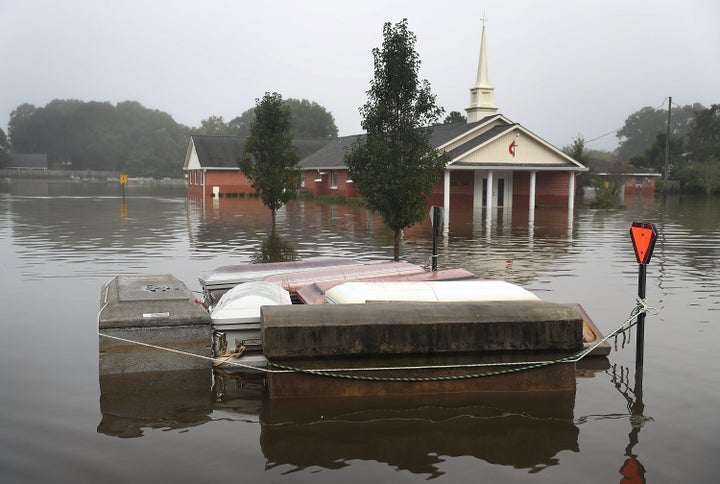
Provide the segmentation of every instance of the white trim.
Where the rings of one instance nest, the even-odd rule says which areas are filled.
[[[553,152],[557,156],[572,164],[574,166],[542,167],[537,167],[541,171],[548,171],[555,170],[566,171],[570,170],[588,172],[589,168],[584,166],[555,147],[519,124],[514,124],[513,130],[531,138],[537,143]],[[456,162],[461,161],[471,154],[481,150],[501,137],[505,136],[509,130],[505,130],[490,138],[484,142],[462,153],[449,162],[447,166],[449,168]],[[468,169],[478,169],[482,168],[489,169],[506,169],[517,170],[518,166],[513,164],[509,164],[504,166],[498,166],[492,165],[492,167],[478,162],[475,166],[465,168]],[[519,169],[525,168],[526,164]]]

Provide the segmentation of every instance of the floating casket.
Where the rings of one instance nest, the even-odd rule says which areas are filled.
[[[424,302],[481,301],[506,301],[539,300],[537,296],[519,286],[504,281],[492,280],[464,280],[460,281],[403,281],[381,282],[348,282],[332,287],[325,292],[325,298],[329,304],[350,304],[354,303],[411,301]]]
[[[216,354],[236,353],[239,347],[254,348],[261,349],[261,318],[260,307],[265,306],[292,305],[288,291],[279,285],[274,283],[263,281],[250,281],[236,286],[224,294],[210,314],[212,325],[215,335],[214,346]]]
[[[252,281],[258,281],[270,276],[316,270],[322,268],[339,267],[358,264],[356,260],[336,257],[315,257],[302,260],[259,264],[247,264],[223,266],[216,269],[205,276],[198,278],[204,293],[205,301],[209,306],[214,306],[224,293],[237,285]]]

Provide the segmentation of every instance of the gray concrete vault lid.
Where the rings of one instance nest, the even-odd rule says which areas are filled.
[[[118,294],[120,302],[147,301],[172,300],[178,300],[187,299],[189,295],[186,287],[175,278],[169,275],[124,275],[118,277]]]

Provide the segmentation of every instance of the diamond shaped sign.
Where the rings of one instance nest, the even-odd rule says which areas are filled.
[[[657,236],[657,231],[655,225],[653,224],[641,222],[633,222],[630,229],[630,233],[636,257],[638,263],[644,265],[648,264],[651,258]]]

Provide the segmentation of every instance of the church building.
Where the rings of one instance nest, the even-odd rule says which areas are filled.
[[[489,84],[485,26],[483,25],[476,83],[470,89],[470,104],[465,110],[467,121],[433,126],[431,141],[434,147],[450,154],[450,159],[432,195],[432,200],[442,204],[447,213],[453,204],[472,204],[474,209],[485,208],[488,215],[493,207],[527,206],[532,217],[536,206],[566,206],[571,212],[574,203],[576,174],[589,169],[521,125],[500,114],[494,103],[494,88]],[[243,140],[239,138],[192,136],[184,165],[190,195],[215,196],[224,192],[240,192],[248,190],[248,184],[234,160],[242,150]],[[344,159],[346,153],[361,134],[328,140],[296,140],[295,144],[301,152],[300,164],[304,171],[302,190],[312,196],[335,195],[350,198],[361,196],[349,178]]]

